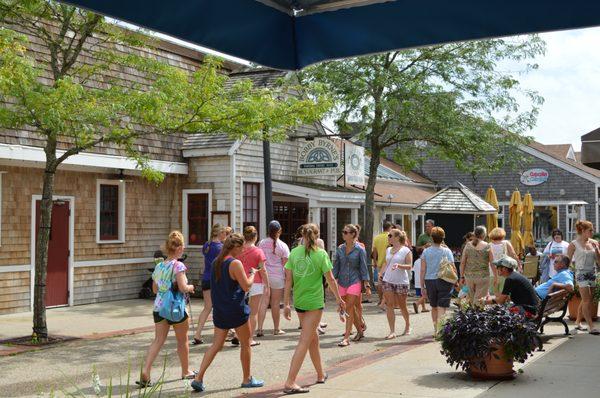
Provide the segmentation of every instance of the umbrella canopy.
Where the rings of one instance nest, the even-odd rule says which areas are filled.
[[[534,246],[533,225],[534,220],[533,215],[534,206],[532,197],[530,193],[527,193],[523,200],[522,212],[523,216],[523,226],[524,230],[523,237],[523,243],[525,247]]]
[[[490,186],[486,192],[485,201],[491,205],[498,211],[499,206],[496,193],[494,188]],[[486,225],[488,232],[498,227],[498,214],[496,213],[494,214],[488,214],[486,217]]]
[[[67,0],[63,2],[79,6],[196,44],[263,65],[279,69],[296,70],[320,61],[449,42],[600,25],[600,2],[587,0],[457,0],[453,1],[441,0],[418,1],[394,0],[181,0],[174,1],[154,0]]]
[[[523,241],[522,236],[520,231],[521,227],[522,217],[522,204],[520,192],[518,190],[512,193],[509,209],[509,219],[511,230],[511,243],[514,249],[517,254],[521,254],[523,251]]]

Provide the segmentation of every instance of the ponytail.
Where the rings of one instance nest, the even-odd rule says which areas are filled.
[[[213,271],[215,275],[216,280],[219,281],[221,277],[222,270],[221,266],[223,262],[225,257],[228,256],[232,249],[236,247],[243,246],[244,242],[244,238],[241,234],[237,233],[233,233],[224,241],[222,250],[214,261],[213,266]]]
[[[312,223],[306,225],[303,231],[304,244],[305,248],[305,255],[310,253],[312,251],[317,251],[318,249],[317,241],[319,233],[319,229],[317,225]]]

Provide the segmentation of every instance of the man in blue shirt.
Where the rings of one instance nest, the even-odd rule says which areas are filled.
[[[567,290],[568,292],[572,292],[574,288],[574,280],[572,272],[569,270],[570,260],[567,256],[558,256],[555,261],[554,268],[556,270],[557,274],[544,283],[535,288],[537,294],[543,301],[551,292],[563,289]]]

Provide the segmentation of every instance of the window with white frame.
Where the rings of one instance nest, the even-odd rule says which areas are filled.
[[[125,182],[118,180],[97,180],[97,187],[96,231],[98,243],[123,243],[125,240]]]
[[[182,219],[183,223],[183,231],[186,242],[188,246],[202,246],[208,239],[210,226],[211,190],[197,190],[191,189],[183,191],[183,215]]]

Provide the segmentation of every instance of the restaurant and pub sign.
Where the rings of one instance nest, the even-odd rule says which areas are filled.
[[[333,141],[323,138],[317,138],[308,142],[299,148],[298,159],[298,175],[304,176],[325,175],[338,175],[343,173],[343,166],[341,160],[340,151]]]

